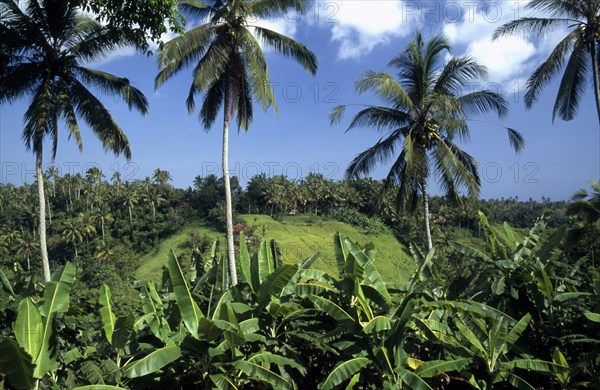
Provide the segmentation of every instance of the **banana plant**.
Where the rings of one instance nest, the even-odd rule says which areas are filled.
[[[59,366],[58,355],[59,357],[58,343],[56,338],[57,316],[68,311],[71,290],[75,277],[75,268],[71,263],[67,263],[56,279],[45,283],[42,300],[36,301],[30,297],[24,298],[19,304],[17,317],[13,329],[14,339],[4,336],[0,342],[0,349],[3,357],[0,361],[0,371],[5,372],[9,383],[18,388],[31,388],[38,385],[40,380],[47,377],[55,384],[57,379],[55,373]]]
[[[320,389],[331,389],[337,386],[346,385],[348,389],[372,377],[380,378],[375,386],[387,388],[433,389],[435,378],[440,372],[460,370],[469,362],[465,359],[455,360],[434,360],[415,366],[410,351],[416,351],[419,347],[419,342],[415,337],[414,327],[410,325],[418,311],[419,297],[415,294],[405,294],[400,296],[391,293],[374,266],[374,251],[371,245],[361,248],[339,233],[334,236],[334,245],[340,280],[335,283],[335,290],[323,290],[309,297],[317,309],[327,316],[327,323],[333,320],[335,325],[329,328],[322,337],[330,342],[340,357],[326,378],[320,385]]]

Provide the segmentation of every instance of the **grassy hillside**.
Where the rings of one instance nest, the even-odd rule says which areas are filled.
[[[142,280],[153,280],[157,281],[161,279],[163,265],[166,265],[166,261],[169,253],[172,250],[180,257],[191,252],[191,248],[189,244],[191,234],[194,233],[199,237],[205,237],[210,240],[220,239],[223,234],[207,224],[196,222],[184,228],[163,241],[151,252],[143,256],[140,261],[140,266],[135,273],[136,278]],[[222,240],[224,243],[224,234]]]
[[[350,225],[341,222],[308,216],[284,217],[280,222],[266,215],[243,215],[239,218],[244,220],[248,227],[252,229],[255,236],[269,240],[275,239],[280,247],[284,261],[290,263],[296,263],[318,252],[322,254],[313,266],[336,276],[337,273],[333,248],[333,235],[337,230],[362,245],[373,242],[377,250],[375,265],[386,281],[399,281],[406,280],[412,273],[414,266],[412,259],[404,253],[402,245],[389,233],[385,233],[374,236],[369,236]],[[189,253],[188,241],[191,233],[195,231],[198,236],[206,236],[210,238],[220,238],[224,244],[224,236],[214,229],[201,224],[185,228],[162,242],[154,251],[144,256],[141,261],[141,265],[135,275],[139,279],[151,279],[158,280],[161,275],[161,268],[166,262],[168,254],[171,249],[178,253]]]
[[[413,260],[403,252],[403,247],[391,233],[386,233],[370,236],[365,234],[355,227],[341,222],[308,216],[284,217],[279,221],[264,215],[244,215],[240,217],[246,222],[247,226],[252,227],[256,236],[268,239],[275,239],[282,251],[282,255],[287,262],[297,262],[308,257],[317,252],[321,254],[320,258],[315,262],[315,267],[336,275],[337,271],[333,247],[333,235],[338,231],[362,245],[373,242],[377,251],[375,264],[384,278],[389,281],[405,280],[411,275],[414,268]]]

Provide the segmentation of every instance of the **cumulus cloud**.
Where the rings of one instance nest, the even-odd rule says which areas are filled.
[[[357,58],[367,55],[378,45],[388,43],[391,39],[404,37],[410,34],[419,26],[420,22],[414,7],[403,1],[356,0],[334,2],[327,5],[335,4],[335,8],[330,12],[329,21],[331,28],[331,40],[339,43],[338,59],[348,59]]]
[[[540,39],[532,39],[516,35],[502,37],[496,40],[492,41],[493,32],[502,25],[520,17],[534,16],[539,17],[544,15],[533,15],[525,8],[529,1],[498,1],[500,2],[486,3],[482,2],[476,5],[471,2],[464,2],[463,6],[466,10],[459,21],[448,23],[443,26],[443,31],[448,37],[455,48],[462,48],[463,54],[469,54],[480,63],[488,68],[490,81],[507,86],[517,83],[522,84],[531,72],[540,57],[547,55],[551,49],[557,43],[562,31],[556,31]]]

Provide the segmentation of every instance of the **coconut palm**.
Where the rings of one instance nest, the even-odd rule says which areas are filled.
[[[386,72],[367,71],[355,84],[356,93],[373,92],[387,104],[383,106],[368,105],[355,115],[347,130],[361,126],[374,127],[377,131],[387,132],[376,144],[356,156],[346,171],[346,178],[355,178],[368,173],[378,164],[395,159],[384,182],[384,189],[388,189],[394,184],[398,184],[397,205],[410,210],[415,210],[419,197],[422,201],[427,250],[431,249],[432,245],[429,224],[428,180],[433,173],[451,200],[459,200],[459,187],[464,187],[472,197],[479,193],[480,183],[475,159],[454,143],[456,138],[465,139],[469,137],[468,116],[493,111],[501,117],[507,114],[507,102],[500,94],[487,90],[461,94],[473,81],[486,76],[486,69],[469,57],[453,58],[443,66],[441,62],[450,48],[447,39],[440,34],[425,42],[419,32],[405,51],[392,59],[388,65],[397,69],[398,81]],[[523,139],[517,131],[509,129],[509,141],[518,152],[524,145]],[[331,113],[331,123],[338,123],[342,118],[347,106],[343,105],[334,108]]]
[[[46,240],[44,186],[42,173],[43,139],[48,136],[52,143],[52,159],[56,155],[60,120],[64,120],[69,136],[75,139],[81,151],[82,143],[78,122],[78,117],[83,119],[102,142],[105,149],[124,156],[129,159],[131,155],[128,139],[109,112],[87,87],[92,86],[106,93],[121,96],[130,108],[135,108],[145,115],[147,111],[147,101],[143,94],[131,85],[129,80],[83,66],[108,54],[118,48],[131,44],[131,40],[118,33],[111,31],[91,18],[80,13],[77,0],[42,2],[38,0],[19,2],[12,0],[0,0],[0,60],[0,103],[11,103],[26,96],[31,96],[24,118],[23,138],[26,148],[35,153],[38,191],[40,245],[44,279],[48,281],[50,277]]]
[[[547,58],[532,74],[527,81],[524,102],[529,109],[537,100],[541,92],[548,84],[554,78],[564,69],[553,110],[553,121],[557,114],[564,120],[571,120],[576,115],[583,95],[588,84],[593,84],[599,123],[600,123],[600,102],[599,49],[598,45],[600,38],[600,0],[531,0],[526,7],[538,14],[549,15],[545,17],[526,17],[517,19],[506,24],[497,29],[494,34],[494,39],[507,35],[516,34],[522,34],[537,38],[553,32],[558,28],[566,27],[568,31],[567,35],[560,41]]]
[[[196,94],[204,93],[203,103],[200,109],[200,118],[206,130],[210,129],[223,105],[223,133],[222,166],[226,199],[225,203],[228,257],[228,262],[231,284],[236,286],[237,280],[234,251],[231,190],[228,165],[228,143],[230,122],[237,116],[238,129],[247,130],[253,118],[253,97],[266,109],[276,103],[269,79],[269,70],[259,41],[266,47],[294,59],[312,74],[316,74],[317,66],[316,56],[304,46],[284,35],[252,24],[252,20],[265,19],[288,10],[305,12],[305,0],[210,0],[206,2],[185,0],[181,4],[182,9],[202,18],[207,22],[168,42],[158,56],[160,71],[156,78],[156,88],[186,66],[194,64],[193,79],[187,100],[187,108],[190,113],[194,112]]]

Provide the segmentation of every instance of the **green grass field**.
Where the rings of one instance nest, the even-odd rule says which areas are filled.
[[[162,273],[162,268],[166,263],[170,251],[173,250],[179,257],[183,254],[189,254],[191,249],[188,243],[190,239],[190,235],[193,231],[200,237],[204,236],[211,240],[220,239],[222,235],[224,243],[224,235],[212,227],[201,222],[195,222],[188,226],[184,227],[183,229],[162,241],[153,251],[144,255],[140,261],[140,266],[135,273],[136,278],[142,280],[160,280]]]
[[[333,235],[338,231],[362,245],[372,242],[377,250],[376,254],[375,265],[386,281],[405,281],[412,273],[414,269],[413,259],[405,253],[403,247],[391,233],[384,233],[373,236],[366,235],[358,229],[342,222],[309,216],[284,217],[279,221],[264,215],[242,215],[238,217],[245,222],[247,226],[253,230],[255,236],[269,240],[276,239],[285,263],[296,263],[318,252],[320,256],[312,266],[337,276],[333,244]],[[186,246],[191,232],[195,231],[198,236],[206,236],[212,239],[219,238],[224,244],[224,235],[213,228],[197,223],[184,229],[161,242],[155,250],[145,255],[141,260],[141,265],[136,272],[135,276],[139,279],[148,280],[159,280],[161,276],[161,267],[166,264],[167,257],[170,250],[181,254],[189,252],[189,247]]]

